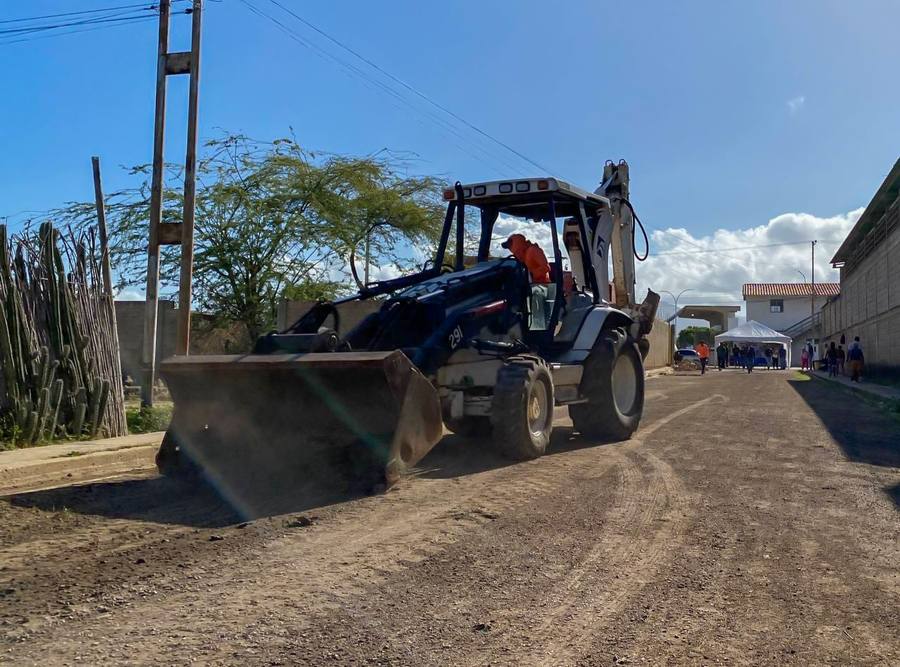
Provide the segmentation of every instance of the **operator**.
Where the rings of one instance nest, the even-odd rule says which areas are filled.
[[[517,260],[525,265],[529,272],[531,280],[531,320],[528,328],[535,329],[545,329],[547,325],[547,318],[545,312],[545,306],[548,296],[548,287],[550,283],[550,266],[544,253],[540,246],[526,239],[524,235],[516,233],[509,236],[507,240],[500,245],[504,248],[508,249]]]

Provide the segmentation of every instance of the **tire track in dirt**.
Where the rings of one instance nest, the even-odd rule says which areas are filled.
[[[605,456],[599,457],[597,447],[586,447],[508,467],[482,472],[468,477],[441,481],[418,479],[418,483],[404,483],[390,503],[382,502],[385,497],[375,498],[368,516],[360,517],[370,529],[361,534],[356,522],[348,521],[311,535],[300,545],[285,540],[266,560],[288,568],[299,560],[318,564],[331,573],[317,579],[314,586],[319,594],[328,593],[336,600],[363,593],[365,587],[399,570],[434,554],[468,530],[480,527],[491,520],[492,516],[517,508],[525,497],[531,499],[549,494],[568,482],[569,472],[590,470],[598,474],[622,460],[617,450],[603,448]],[[616,447],[621,451],[639,448],[646,437],[671,421],[724,397],[714,395],[656,420],[633,439]],[[625,503],[634,503],[638,493],[626,493]],[[417,509],[412,514],[397,505],[411,505]],[[354,564],[352,568],[334,567],[335,561],[341,565]]]
[[[609,463],[617,468],[619,482],[612,507],[605,515],[606,521],[603,535],[588,551],[580,563],[567,574],[542,606],[551,609],[537,627],[528,627],[527,634],[518,638],[518,650],[504,655],[505,664],[572,664],[590,643],[596,631],[623,609],[625,605],[661,567],[684,532],[691,518],[691,506],[694,501],[668,463],[644,449],[647,439],[664,426],[712,403],[725,400],[724,396],[715,394],[656,420],[620,449]],[[482,664],[483,660],[475,658],[467,664]]]
[[[208,637],[219,637],[218,645],[226,647],[244,630],[277,615],[294,629],[306,627],[310,621],[309,609],[325,610],[346,605],[349,599],[363,597],[370,586],[441,551],[463,535],[479,529],[497,515],[517,508],[525,497],[531,500],[553,493],[568,482],[571,472],[606,470],[642,444],[642,439],[662,426],[710,401],[712,397],[653,421],[631,442],[599,448],[575,449],[519,465],[497,468],[448,479],[416,478],[404,481],[397,490],[383,496],[363,499],[334,512],[333,521],[324,521],[303,531],[289,532],[256,547],[250,556],[245,550],[220,553],[213,562],[168,573],[157,583],[176,592],[136,597],[99,618],[80,618],[49,628],[40,643],[30,642],[29,658],[36,661],[72,655],[78,636],[94,631],[108,645],[139,654],[143,647],[155,653],[178,649],[177,656],[208,643]],[[638,526],[646,526],[665,488],[657,484],[653,503],[637,506]],[[625,485],[640,484],[645,475],[635,469],[632,461]],[[241,626],[222,632],[222,618],[242,618]],[[84,659],[103,654],[103,647],[82,647]],[[196,614],[196,608],[215,609],[215,614]],[[578,626],[583,627],[588,619],[582,613]],[[246,573],[238,580],[227,573]],[[625,493],[623,497],[633,500],[637,493]],[[636,508],[626,509],[633,521]],[[629,536],[627,524],[621,528]]]
[[[504,657],[506,664],[562,665],[575,663],[600,629],[623,610],[629,599],[639,594],[642,587],[651,580],[672,554],[672,548],[679,543],[690,520],[691,499],[669,465],[653,455],[645,452],[629,452],[619,463],[620,483],[616,495],[618,502],[607,515],[606,527],[602,537],[587,553],[579,565],[570,572],[556,589],[548,602],[549,611],[541,623],[527,632],[529,636],[521,651]],[[482,660],[475,660],[470,664],[482,664]]]

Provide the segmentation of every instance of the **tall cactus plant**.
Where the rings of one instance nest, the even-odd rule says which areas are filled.
[[[13,440],[18,444],[33,444],[61,437],[113,436],[126,434],[124,403],[118,359],[118,341],[112,329],[114,303],[104,287],[92,234],[65,237],[50,223],[43,223],[37,234],[10,239],[5,226],[0,225],[0,391],[0,441]]]

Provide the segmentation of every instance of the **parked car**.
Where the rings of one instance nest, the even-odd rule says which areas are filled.
[[[676,350],[673,357],[675,365],[690,366],[694,366],[699,369],[701,365],[699,355],[696,350],[689,348],[682,348]]]

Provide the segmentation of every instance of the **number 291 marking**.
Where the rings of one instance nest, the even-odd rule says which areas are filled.
[[[457,348],[461,342],[463,337],[462,331],[460,326],[456,326],[450,334],[448,338],[448,343],[451,350],[453,350]]]

